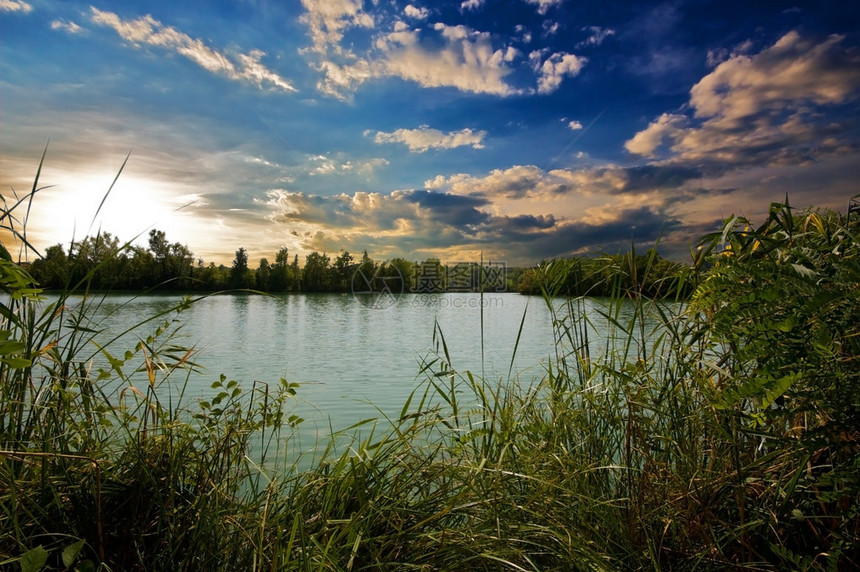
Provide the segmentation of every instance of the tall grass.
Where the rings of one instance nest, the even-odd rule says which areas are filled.
[[[212,399],[189,404],[182,392],[195,352],[174,345],[170,320],[127,351],[103,347],[103,368],[89,366],[94,329],[86,320],[97,300],[74,287],[53,304],[38,304],[39,289],[6,252],[0,261],[5,299],[2,308],[0,434],[0,562],[27,570],[58,568],[132,570],[334,570],[411,569],[432,570],[845,569],[860,565],[858,405],[858,243],[853,228],[837,217],[811,213],[795,220],[786,201],[759,229],[733,219],[719,235],[706,237],[687,278],[698,290],[686,303],[649,301],[636,289],[647,282],[633,262],[617,267],[615,295],[595,314],[586,299],[563,297],[568,265],[557,261],[538,268],[556,336],[555,357],[539,381],[521,380],[513,373],[490,380],[455,368],[441,328],[433,327],[438,350],[419,366],[424,378],[395,418],[361,424],[332,437],[331,445],[306,471],[281,462],[283,447],[301,419],[287,415],[292,384],[257,385],[247,394],[225,376],[214,382]],[[606,342],[593,335],[595,325],[613,332]],[[68,304],[73,292],[84,295],[82,304]],[[13,209],[6,209],[2,220],[9,229]]]
[[[282,380],[270,388],[257,382],[246,395],[236,382],[222,376],[214,382],[212,400],[188,404],[183,392],[190,373],[196,369],[194,350],[174,343],[179,315],[194,302],[189,299],[105,341],[92,317],[98,313],[101,299],[87,290],[93,272],[46,300],[25,269],[4,246],[0,250],[0,286],[4,294],[0,310],[0,565],[18,565],[24,570],[57,568],[133,570],[247,568],[257,547],[247,542],[257,525],[265,458],[272,443],[279,447],[281,430],[298,420],[285,414],[285,405],[295,388]],[[26,248],[26,215],[19,217],[40,190],[37,178],[28,196],[5,202],[0,218],[1,228]],[[114,347],[142,328],[150,329],[129,347]],[[254,447],[260,458],[249,458],[251,439],[263,441]]]

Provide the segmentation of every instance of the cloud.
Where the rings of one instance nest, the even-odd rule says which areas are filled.
[[[576,253],[618,250],[629,247],[631,239],[652,246],[661,232],[678,228],[678,222],[658,208],[641,205],[622,205],[580,220],[560,218],[552,214],[492,214],[484,210],[490,205],[487,199],[425,190],[395,191],[388,195],[361,192],[326,197],[282,190],[268,192],[269,219],[276,224],[286,226],[301,240],[301,249],[333,252],[342,249],[355,252],[366,248],[379,257],[401,256],[419,258],[430,255],[466,259],[481,252],[519,264],[533,263],[535,259],[562,256]]]
[[[485,1],[486,0],[464,0],[460,6],[461,11],[470,10],[474,10],[476,11],[482,7]]]
[[[515,25],[515,30],[520,36],[519,41],[525,44],[529,44],[532,40],[532,34],[530,30],[521,24]]]
[[[506,169],[496,169],[483,176],[475,176],[463,173],[446,176],[438,176],[423,183],[428,189],[460,195],[483,197],[494,199],[527,200],[533,209],[536,200],[545,202],[559,199],[563,196],[580,198],[591,197],[599,201],[602,197],[627,195],[637,196],[644,192],[651,194],[651,200],[657,200],[658,196],[673,196],[679,201],[685,200],[683,187],[703,176],[701,171],[695,167],[679,165],[651,165],[631,167],[624,167],[613,165],[583,169],[554,169],[546,171],[534,165],[517,165]]]
[[[580,130],[584,129],[582,123],[576,120],[573,120],[568,123],[568,127],[572,130],[577,131],[575,130]]]
[[[537,10],[540,15],[545,15],[551,7],[561,5],[563,0],[525,0],[528,4],[537,6]]]
[[[582,41],[577,44],[577,47],[592,45],[595,46],[599,46],[604,40],[610,36],[615,35],[615,30],[607,28],[602,28],[598,26],[587,26],[582,28],[583,31],[589,31],[590,35],[587,39]]]
[[[375,46],[382,56],[378,63],[379,74],[397,77],[415,82],[425,87],[453,87],[466,92],[506,95],[520,93],[506,82],[505,78],[513,70],[508,66],[519,54],[512,46],[494,47],[489,33],[479,32],[462,25],[453,26],[437,23],[433,27],[443,44],[441,48],[429,48],[422,43],[419,30],[403,30],[381,35],[376,39]]]
[[[59,20],[55,20],[51,22],[50,26],[52,30],[62,30],[68,33],[73,34],[77,34],[82,32],[83,28],[74,22],[72,21],[66,22]]]
[[[558,33],[561,26],[559,22],[554,22],[547,20],[542,23],[542,27],[545,37],[553,36]]]
[[[304,166],[309,168],[308,174],[311,176],[322,175],[329,175],[339,173],[357,173],[367,175],[371,174],[377,169],[388,165],[389,161],[382,158],[374,158],[365,160],[341,159],[343,158],[333,159],[324,155],[316,155],[304,159]]]
[[[635,134],[633,138],[625,142],[625,147],[629,152],[640,155],[652,157],[666,138],[675,138],[687,122],[686,116],[676,114],[664,113],[650,124],[646,129]]]
[[[736,127],[740,122],[763,111],[771,112],[797,108],[808,103],[823,105],[844,102],[860,85],[860,55],[839,49],[844,36],[832,35],[819,45],[804,39],[794,30],[782,37],[771,47],[754,56],[739,54],[720,64],[691,89],[690,105],[694,108],[696,117],[716,117]]]
[[[320,61],[315,67],[322,73],[322,77],[316,87],[323,93],[344,100],[348,99],[346,94],[353,92],[364,82],[378,75],[372,68],[368,61],[355,58],[352,63],[344,64],[338,64],[332,61]]]
[[[378,76],[378,71],[368,60],[357,56],[352,50],[343,48],[340,44],[346,31],[353,28],[373,29],[375,25],[374,18],[362,10],[362,0],[301,0],[306,12],[299,18],[308,28],[313,46],[299,53],[315,53],[317,60],[311,64],[321,74],[321,78],[317,83],[317,89],[323,93],[344,100],[348,99],[348,95],[370,78]]]
[[[842,152],[852,145],[837,138],[850,127],[827,116],[827,108],[855,99],[860,87],[860,54],[855,50],[842,47],[843,36],[833,35],[818,43],[803,38],[796,32],[791,32],[757,54],[734,53],[692,87],[688,104],[682,113],[664,113],[624,144],[627,150],[635,154],[652,157],[664,142],[668,143],[675,160],[691,160],[738,165],[792,164],[811,161],[821,153]]]
[[[327,227],[337,228],[344,232],[354,231],[381,232],[396,230],[402,226],[401,221],[410,221],[413,226],[418,221],[433,222],[462,227],[464,232],[468,232],[467,228],[485,222],[489,215],[477,209],[489,203],[486,199],[414,190],[406,191],[394,191],[390,194],[360,192],[330,196],[323,196],[274,189],[267,194],[272,213],[269,218],[276,222],[294,222],[315,223]]]
[[[277,91],[297,91],[289,82],[262,64],[261,60],[265,53],[259,50],[253,50],[245,54],[238,53],[232,58],[207,46],[200,40],[191,37],[170,26],[165,26],[149,15],[132,20],[122,20],[118,15],[91,7],[91,18],[94,23],[112,28],[124,39],[136,47],[147,45],[157,47],[180,54],[208,71],[235,81],[244,81],[262,88],[266,87]]]
[[[565,76],[577,76],[587,61],[587,58],[563,52],[554,53],[540,63],[543,55],[542,51],[534,51],[530,53],[529,58],[538,74],[538,93],[544,94],[551,93],[557,89]]]
[[[391,143],[403,143],[413,152],[424,152],[432,148],[443,149],[449,149],[464,146],[471,146],[477,149],[483,148],[483,141],[487,133],[485,130],[477,131],[467,128],[457,131],[445,133],[437,129],[433,129],[425,124],[416,129],[398,129],[393,132],[377,132],[373,139],[376,144]]]
[[[410,4],[404,8],[404,14],[409,17],[414,19],[421,20],[428,18],[431,12],[426,8],[418,8]]]
[[[0,11],[11,12],[18,12],[27,13],[31,12],[33,8],[32,5],[24,1],[16,0],[0,0]]]
[[[319,53],[326,54],[331,50],[337,53],[343,52],[339,44],[343,37],[344,31],[352,27],[373,28],[374,24],[373,18],[368,14],[362,11],[362,0],[302,0],[302,4],[306,11],[299,19],[308,26],[313,44],[313,49]]]
[[[308,26],[312,45],[299,53],[311,56],[311,64],[321,75],[316,87],[323,93],[344,100],[351,100],[352,93],[368,80],[380,78],[398,78],[428,88],[450,87],[469,93],[504,96],[551,93],[557,89],[565,77],[578,75],[587,60],[583,57],[563,52],[536,51],[526,60],[516,45],[529,42],[532,36],[523,26],[516,26],[517,36],[501,40],[498,36],[463,25],[451,25],[441,22],[422,27],[410,25],[408,20],[426,20],[431,14],[430,9],[409,4],[399,12],[376,1],[364,7],[375,11],[373,15],[363,11],[363,5],[359,0],[336,0],[332,4],[302,0],[307,12],[299,19]],[[514,84],[523,80],[522,68],[531,65],[538,87],[532,88]],[[368,29],[370,45],[362,51],[355,47],[363,43],[358,29]],[[559,1],[540,0],[532,2],[543,13]],[[483,5],[483,1],[468,1],[461,4],[461,10],[476,10]],[[559,28],[559,24],[546,20],[544,30],[553,33]],[[347,29],[356,32],[347,47],[344,39]],[[605,36],[612,31],[598,30]]]
[[[424,182],[427,188],[456,194],[511,199],[529,199],[548,200],[564,195],[576,193],[584,194],[598,192],[613,194],[623,191],[626,183],[623,174],[620,170],[607,169],[591,171],[562,169],[547,171],[533,165],[516,165],[506,169],[496,169],[484,176],[476,176],[465,174],[455,174],[447,177],[439,176]]]

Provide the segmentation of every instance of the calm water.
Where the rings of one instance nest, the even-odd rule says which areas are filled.
[[[177,342],[200,350],[196,360],[206,371],[191,377],[186,395],[192,399],[209,398],[214,392],[209,386],[222,373],[249,389],[254,379],[273,383],[282,378],[301,384],[293,412],[306,419],[301,432],[312,438],[329,434],[329,421],[335,430],[345,428],[364,418],[398,415],[409,394],[426,378],[419,374],[422,362],[437,357],[433,323],[439,323],[455,369],[494,379],[507,378],[521,322],[523,326],[513,365],[513,374],[524,384],[540,378],[555,349],[551,314],[542,299],[510,293],[484,295],[483,302],[483,347],[481,339],[481,298],[479,294],[445,293],[437,295],[404,294],[388,307],[371,307],[346,294],[297,294],[277,296],[243,295],[219,295],[201,299],[179,315],[182,324]],[[173,307],[182,297],[163,295],[137,296],[107,295],[101,303],[97,320],[106,331],[99,337],[105,340],[135,323]],[[133,347],[137,337],[145,337],[157,327],[155,321],[111,345],[116,356]]]

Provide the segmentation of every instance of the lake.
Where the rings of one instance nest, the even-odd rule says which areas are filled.
[[[222,373],[248,390],[255,380],[276,383],[281,377],[300,384],[293,413],[305,419],[300,431],[306,444],[369,417],[398,416],[410,393],[427,378],[420,372],[422,364],[441,354],[441,345],[434,343],[434,323],[438,323],[456,371],[470,371],[487,379],[507,378],[509,370],[524,385],[539,380],[556,351],[551,313],[542,299],[511,293],[443,293],[439,294],[403,294],[385,304],[370,304],[350,294],[288,294],[273,296],[246,294],[213,295],[199,300],[179,315],[178,343],[199,349],[195,361],[206,369],[190,377],[186,397],[193,400],[212,397],[211,383]],[[171,308],[183,298],[177,295],[97,295],[100,305],[94,321],[105,331],[96,338],[104,341],[140,321]],[[120,355],[154,330],[159,322],[151,322],[111,345],[114,355]],[[587,308],[595,308],[598,302],[587,301]]]

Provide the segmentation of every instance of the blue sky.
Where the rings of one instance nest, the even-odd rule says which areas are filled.
[[[342,0],[279,2],[261,0],[160,2],[0,0],[0,192],[7,196],[30,188],[42,150],[50,139],[41,184],[28,224],[28,237],[38,250],[103,229],[128,240],[153,228],[164,230],[171,241],[184,243],[203,261],[229,264],[239,246],[248,249],[253,263],[286,245],[295,254],[368,250],[376,259],[440,257],[443,261],[501,260],[528,265],[552,257],[659,245],[662,253],[683,261],[691,242],[733,213],[760,220],[770,203],[788,194],[793,204],[843,209],[860,180],[860,6],[853,3],[704,1],[588,3],[559,0],[420,2]],[[92,217],[128,153],[130,159],[96,221]]]

